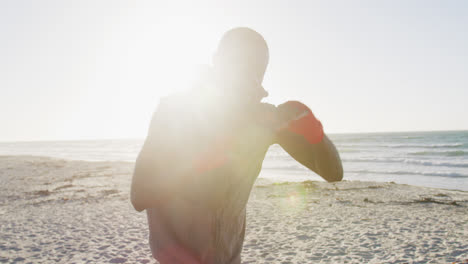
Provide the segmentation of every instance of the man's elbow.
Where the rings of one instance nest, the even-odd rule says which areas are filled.
[[[320,175],[321,176],[328,182],[337,182],[342,180],[343,178],[343,169],[341,163],[341,162],[338,164],[337,164],[334,166],[323,171]]]
[[[343,169],[342,162],[339,154],[336,148],[332,142],[325,136],[324,141],[326,148],[325,153],[328,153],[323,156],[323,160],[321,160],[324,174],[320,174],[323,178],[329,182],[335,182],[343,180],[343,173],[344,175]]]
[[[338,172],[328,175],[328,176],[326,180],[329,182],[335,182],[342,181],[343,177],[343,172],[341,171],[342,172]]]

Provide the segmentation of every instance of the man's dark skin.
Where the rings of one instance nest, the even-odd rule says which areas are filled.
[[[246,28],[238,28],[227,32],[221,41],[206,79],[189,92],[162,99],[153,117],[147,138],[136,162],[131,191],[132,203],[137,211],[147,210],[151,247],[154,257],[162,264],[170,263],[217,264],[226,263],[239,264],[245,231],[246,206],[251,189],[261,169],[262,163],[269,146],[277,143],[299,162],[330,182],[342,180],[343,171],[338,152],[325,134],[319,143],[310,144],[303,136],[284,128],[299,114],[288,102],[277,107],[260,101],[267,95],[261,85],[268,61],[268,49],[264,40],[257,32]]]

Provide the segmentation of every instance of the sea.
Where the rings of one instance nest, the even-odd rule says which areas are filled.
[[[330,139],[335,143],[343,163],[344,171],[344,180],[355,181],[367,181],[390,182],[436,188],[468,191],[468,131],[438,131],[436,132],[403,132],[379,133],[329,134]],[[95,161],[115,161],[134,162],[143,144],[143,139],[116,139],[112,140],[47,141],[25,142],[0,142],[0,155],[24,155],[45,156],[72,160]],[[307,169],[292,158],[278,145],[272,145],[268,151],[259,177],[269,179],[275,182],[292,182],[310,180],[322,180],[319,176]]]

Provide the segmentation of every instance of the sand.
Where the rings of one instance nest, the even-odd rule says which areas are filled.
[[[311,182],[275,184],[260,178],[253,189],[247,208],[248,214],[246,236],[242,257],[244,263],[448,263],[455,262],[462,263],[468,259],[468,192],[427,188],[389,183],[343,181],[339,183]],[[157,263],[152,257],[149,247],[146,214],[135,212],[129,201],[129,185],[134,163],[120,162],[90,162],[62,160],[42,157],[20,156],[0,156],[0,263]]]

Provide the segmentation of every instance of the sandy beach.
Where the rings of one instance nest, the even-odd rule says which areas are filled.
[[[242,257],[244,263],[462,263],[468,259],[468,192],[420,187],[390,183],[347,181],[331,184],[323,182],[276,183],[260,178],[253,189],[247,208],[248,214],[246,236]],[[134,164],[129,162],[87,162],[28,156],[0,156],[0,263],[157,263],[152,257],[149,247],[146,214],[135,212],[129,201],[129,186]]]

